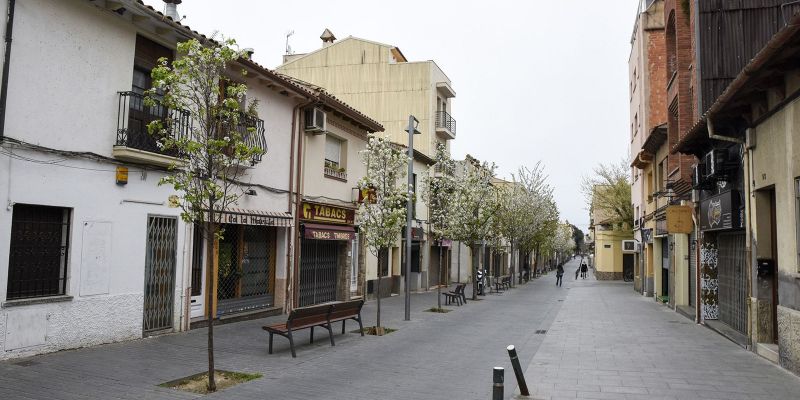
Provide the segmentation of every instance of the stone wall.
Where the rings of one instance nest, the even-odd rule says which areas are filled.
[[[781,306],[777,306],[778,322],[779,352],[780,365],[784,368],[796,374],[800,375],[800,311]]]
[[[623,273],[621,272],[611,272],[599,271],[595,271],[595,276],[597,280],[622,280],[623,278]]]

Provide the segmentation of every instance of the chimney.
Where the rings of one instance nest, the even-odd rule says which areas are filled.
[[[323,48],[327,47],[334,43],[335,42],[336,38],[331,31],[327,28],[326,28],[320,37],[322,39],[323,43]]]
[[[170,18],[174,21],[180,21],[180,17],[177,11],[177,5],[182,3],[182,0],[163,0],[165,4],[165,16]]]

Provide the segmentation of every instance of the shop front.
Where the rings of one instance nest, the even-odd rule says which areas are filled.
[[[248,210],[239,210],[224,213],[220,227],[221,237],[215,241],[213,267],[216,271],[216,279],[212,286],[215,293],[213,312],[218,317],[275,308],[276,283],[275,282],[278,259],[285,249],[279,246],[279,238],[283,238],[291,224],[291,216],[280,213],[270,213]],[[191,278],[191,316],[198,319],[206,317],[206,278],[205,274],[207,251],[205,238],[207,233],[201,227],[196,225],[193,231]]]
[[[721,182],[717,188],[725,191],[705,197],[700,203],[699,218],[702,241],[701,254],[701,272],[703,317],[706,322],[718,320],[742,335],[747,334],[747,292],[748,272],[746,260],[745,232],[743,228],[743,214],[741,192]]]
[[[415,291],[422,289],[428,281],[428,275],[429,271],[423,271],[422,264],[422,252],[421,250],[424,246],[425,236],[424,229],[420,227],[412,227],[411,232],[411,249],[410,290]],[[405,278],[406,242],[406,229],[404,227],[401,233],[401,258],[397,275],[393,276],[393,293],[402,293],[404,289]]]
[[[359,283],[353,281],[353,274],[357,280],[359,275],[358,258],[360,251],[354,221],[355,210],[328,204],[302,202],[300,251],[299,270],[299,278],[297,294],[297,303],[300,307],[340,300],[348,300],[352,292],[357,291]]]

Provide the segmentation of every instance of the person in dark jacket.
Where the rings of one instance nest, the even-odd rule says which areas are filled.
[[[580,270],[582,279],[586,279],[587,271],[588,271],[588,267],[585,263],[583,265],[582,263]]]
[[[560,264],[557,268],[557,272],[556,274],[557,280],[556,285],[560,287],[561,285],[562,287],[562,278],[564,274],[564,270],[562,266]]]

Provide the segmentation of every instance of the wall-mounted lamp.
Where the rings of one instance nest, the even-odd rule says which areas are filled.
[[[257,196],[257,191],[256,193],[255,189],[249,189],[245,191],[245,194],[251,196]]]

